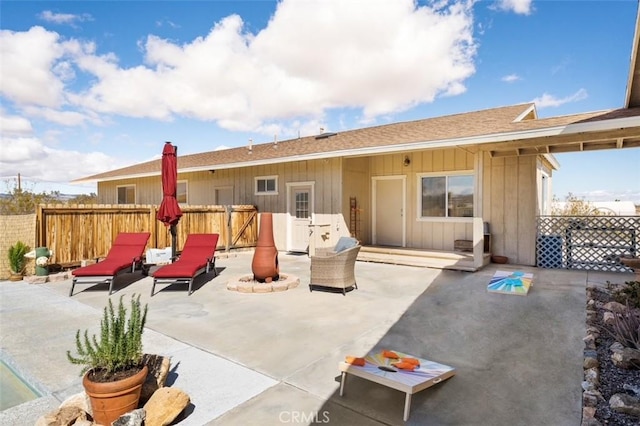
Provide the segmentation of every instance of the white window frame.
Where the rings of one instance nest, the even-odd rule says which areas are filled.
[[[417,173],[416,176],[416,209],[416,220],[419,222],[452,222],[469,223],[473,222],[473,214],[469,217],[464,217],[430,216],[426,217],[422,216],[422,178],[427,177],[442,177],[447,178],[447,186],[448,184],[448,178],[454,176],[471,176],[473,179],[473,184],[472,186],[475,192],[475,188],[477,177],[473,170],[461,170],[457,171],[441,172]],[[474,193],[474,204],[473,208],[475,213],[475,211],[477,200],[476,194]],[[444,210],[448,211],[448,207]]]
[[[278,177],[277,175],[273,175],[271,176],[258,176],[254,178],[254,195],[278,195]],[[273,180],[275,184],[275,188],[274,191],[259,191],[258,188],[258,182],[262,180],[266,181]]]
[[[128,184],[124,185],[117,185],[116,188],[116,204],[121,205],[125,205],[130,203],[120,203],[118,194],[120,188],[133,188],[134,194],[134,203],[132,204],[137,204],[137,189],[136,184]]]
[[[177,183],[177,185],[179,185],[183,183],[185,184],[185,195],[186,199],[184,202],[180,202],[178,199],[179,204],[183,205],[187,205],[189,202],[189,189],[188,180],[178,180]],[[176,199],[177,197],[177,188],[176,186]]]

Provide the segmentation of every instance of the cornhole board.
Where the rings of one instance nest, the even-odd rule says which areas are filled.
[[[417,357],[397,351],[393,351],[400,357],[417,358],[420,362],[420,367],[412,371],[401,370],[392,366],[396,359],[385,358],[381,350],[371,352],[364,357],[365,361],[365,366],[357,366],[344,362],[339,362],[339,369],[341,373],[340,394],[341,398],[344,394],[346,374],[350,374],[406,393],[403,420],[408,421],[412,395],[441,382],[455,375],[455,371],[453,367]]]
[[[519,295],[526,295],[532,285],[533,277],[533,273],[526,273],[519,271],[503,271],[497,270],[486,289],[490,292]]]

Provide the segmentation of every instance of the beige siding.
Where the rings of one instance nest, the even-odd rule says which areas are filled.
[[[489,154],[485,154],[484,163],[484,172],[482,208],[484,220],[489,222],[492,239],[492,253],[509,257],[509,263],[528,265],[535,265],[535,245],[537,193],[537,158],[533,156],[490,158]]]
[[[407,196],[405,212],[406,224],[406,247],[441,250],[453,250],[454,241],[458,239],[473,240],[472,223],[463,223],[447,221],[418,221],[418,199],[420,192],[417,175],[421,173],[440,172],[448,172],[474,169],[475,155],[461,149],[453,148],[447,149],[415,152],[371,157],[370,162],[371,176],[387,176],[402,175],[406,177],[406,192]],[[410,162],[409,166],[404,165],[405,155],[409,158]],[[369,183],[369,191],[371,191],[371,183]]]
[[[342,199],[341,158],[286,163],[243,168],[189,173],[179,173],[178,180],[187,181],[188,205],[215,205],[215,189],[232,187],[233,193],[233,204],[257,206],[259,212],[273,212],[274,236],[277,247],[281,250],[286,249],[287,225],[287,183],[304,182],[315,183],[314,206],[316,222],[331,224],[332,240],[350,233],[342,216]],[[117,186],[136,183],[136,204],[160,204],[162,192],[160,176],[134,179],[98,183],[98,193],[99,203],[115,204],[117,200]],[[277,176],[277,195],[255,195],[255,178],[262,176]]]

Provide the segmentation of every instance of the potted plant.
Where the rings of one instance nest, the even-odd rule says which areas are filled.
[[[83,375],[83,386],[90,399],[94,420],[99,424],[109,425],[122,415],[138,407],[141,390],[149,369],[143,362],[142,340],[148,305],[141,306],[140,295],[131,297],[130,311],[128,316],[121,297],[116,311],[111,300],[104,309],[99,338],[95,334],[90,338],[86,329],[82,336],[79,329],[76,334],[76,357],[67,350],[67,357],[71,363],[85,366],[79,374]]]
[[[17,241],[15,244],[10,247],[8,251],[8,255],[9,265],[11,272],[10,281],[17,281],[22,280],[27,260],[24,256],[29,252],[30,248],[26,244],[21,241]]]

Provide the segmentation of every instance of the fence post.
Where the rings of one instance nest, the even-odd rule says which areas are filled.
[[[226,205],[224,206],[225,210],[225,215],[227,223],[227,240],[225,245],[226,247],[226,252],[229,253],[230,251],[233,236],[232,235],[232,217],[231,219],[232,206],[230,205]]]

